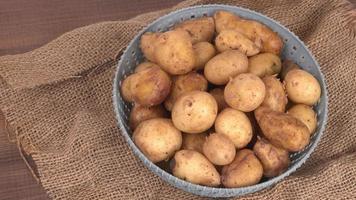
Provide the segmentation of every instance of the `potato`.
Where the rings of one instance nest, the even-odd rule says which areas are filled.
[[[296,152],[301,150],[308,145],[310,140],[309,135],[309,130],[306,125],[296,118],[288,114],[271,110],[265,107],[260,107],[255,110],[255,116],[258,123],[262,131],[264,136],[274,145],[278,147],[284,148],[290,152]]]
[[[294,61],[288,60],[284,60],[282,64],[282,69],[280,75],[281,79],[284,80],[287,73],[292,70],[295,69],[300,69],[300,66],[293,62]]]
[[[209,92],[215,99],[218,105],[218,112],[219,112],[228,107],[228,106],[224,98],[224,90],[220,88],[215,88],[209,91]]]
[[[246,55],[237,50],[229,50],[221,53],[212,58],[205,66],[204,70],[204,74],[207,80],[212,83],[218,85],[224,85],[228,83],[229,79],[234,77],[239,74],[244,73],[248,71],[248,60]]]
[[[203,145],[203,151],[204,155],[208,158],[209,161],[216,165],[226,165],[230,163],[234,160],[236,152],[235,146],[233,142],[226,136],[222,134],[218,134],[214,133],[209,135],[206,139],[205,143]]]
[[[171,166],[172,170],[174,176],[192,183],[197,184],[208,186],[216,186],[220,185],[220,176],[213,164],[208,161],[201,153],[191,150],[179,150],[175,155],[171,162]]]
[[[195,72],[190,72],[190,73],[183,75],[176,76],[173,80],[173,83],[171,88],[171,92],[167,99],[165,100],[164,104],[167,110],[171,111],[173,106],[173,105],[178,97],[184,93],[196,90],[202,91],[206,91],[208,86],[208,83],[204,76]]]
[[[182,142],[182,135],[180,131],[174,127],[170,119],[158,118],[154,118],[156,119],[151,119],[144,121],[138,125],[133,134],[133,141],[142,152],[150,160],[155,163],[161,161],[166,160],[173,156],[176,151],[180,149]]]
[[[175,75],[184,74],[190,72],[194,68],[195,64],[195,53],[191,41],[190,37],[186,31],[180,30],[171,30],[173,31],[168,31],[158,36],[155,46],[154,55],[157,64],[164,70],[170,74]]]
[[[146,106],[150,106],[157,105],[163,102],[168,95],[170,91],[171,83],[170,77],[162,70],[158,67],[152,67],[145,70],[139,72],[132,75],[131,74],[132,78],[130,82],[130,89],[133,100],[139,104]]]
[[[151,67],[160,67],[156,64],[151,62],[145,61],[147,62],[143,62],[136,66],[136,67],[134,72],[136,73],[142,71]]]
[[[256,55],[249,58],[249,72],[254,74],[262,78],[265,76],[279,74],[281,70],[281,62],[280,58],[276,55],[271,53],[262,53],[257,55]]]
[[[310,135],[311,135],[314,133],[317,126],[317,116],[312,107],[301,104],[297,104],[290,108],[287,112],[289,114],[300,120],[302,122],[308,127]]]
[[[213,38],[215,30],[215,26],[214,21],[212,17],[203,17],[199,18],[185,21],[176,25],[174,29],[177,30],[184,30],[188,32],[191,38],[192,43],[195,44],[199,42],[211,42]]]
[[[216,51],[214,47],[211,43],[207,42],[200,42],[193,45],[193,46],[196,56],[196,60],[194,69],[197,70],[199,70],[204,69],[205,65],[212,57],[216,55]]]
[[[124,100],[129,102],[133,102],[133,99],[131,90],[130,86],[131,86],[132,75],[131,75],[127,77],[122,81],[121,88],[121,95]]]
[[[235,27],[235,23],[239,18],[238,16],[233,14],[233,13],[226,11],[222,10],[214,13],[213,17],[214,19],[216,32],[219,33],[223,31],[223,30],[234,29]]]
[[[264,101],[266,91],[265,86],[262,80],[257,76],[253,74],[249,73],[240,74],[231,80],[226,86],[224,92],[224,97],[227,104],[233,108],[237,109],[244,112],[249,112],[254,110]]]
[[[263,173],[263,168],[261,163],[250,149],[242,149],[236,153],[236,156],[232,163],[223,167],[221,178],[221,182],[225,187],[230,188],[250,186],[256,184],[261,180]]]
[[[266,52],[273,53],[279,55],[280,52],[283,46],[282,40],[277,33],[272,30],[263,24],[259,22],[253,20],[249,20],[243,19],[230,13],[226,11],[218,11],[214,14],[214,18],[216,25],[216,29],[218,33],[224,30],[234,30],[239,32],[247,36],[251,40],[255,42],[262,41],[262,48],[261,52]]]
[[[279,175],[285,171],[288,167],[290,162],[289,155],[288,151],[285,150],[281,148],[276,147],[271,144],[266,140],[259,137],[256,143],[253,148],[253,150],[257,157],[261,162],[263,167],[263,172],[264,176],[269,177],[274,177]]]
[[[227,136],[234,144],[236,148],[240,149],[246,146],[250,141],[253,135],[251,123],[246,114],[238,110],[237,110],[230,108],[225,108],[217,117],[215,123],[215,130],[218,134],[222,134]]]
[[[165,110],[162,105],[160,105],[149,107],[142,106],[138,104],[135,104],[130,113],[129,122],[130,128],[133,130],[142,122],[149,119],[159,118],[163,118],[168,116],[168,114]]]
[[[183,133],[183,138],[182,149],[190,150],[194,150],[200,153],[203,153],[203,145],[208,135],[206,132],[202,132],[204,133],[195,134]]]
[[[241,33],[237,31],[233,30],[222,30],[218,35],[215,40],[215,44],[218,51],[221,52],[228,50],[238,50],[248,56],[252,56],[257,54],[260,52],[261,46],[261,42],[254,42],[252,41],[247,37]]]
[[[264,82],[266,89],[266,94],[264,99],[261,105],[267,107],[272,110],[281,112],[285,112],[285,109],[288,102],[287,96],[284,89],[283,84],[274,76],[267,76],[262,79],[263,83]]]
[[[284,80],[284,82],[286,90],[288,97],[292,102],[297,103],[308,105],[310,105],[310,106],[315,104],[319,101],[321,93],[321,89],[318,80],[309,73],[303,70],[299,69],[295,69],[288,72]]]
[[[209,129],[214,123],[215,119],[217,115],[217,104],[214,98],[209,93],[200,91],[192,91],[183,94],[177,99],[173,106],[172,113],[172,120],[175,126],[180,130],[187,133],[200,133]]]
[[[141,37],[140,43],[140,47],[146,59],[147,59],[150,61],[154,62],[156,61],[154,53],[155,51],[155,46],[158,38],[161,34],[162,33],[145,32]]]

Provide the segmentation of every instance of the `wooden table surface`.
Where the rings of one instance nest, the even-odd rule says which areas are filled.
[[[26,52],[38,47],[50,41],[63,33],[78,27],[101,21],[127,19],[141,13],[155,10],[161,8],[165,8],[175,4],[182,0],[172,0],[168,1],[162,0],[108,0],[104,1],[98,0],[54,0],[50,1],[46,0],[2,0],[0,3],[0,56],[10,54],[14,54]],[[16,146],[12,143],[8,142],[5,126],[4,119],[0,111],[0,199],[33,200],[37,200],[48,199],[44,190],[34,179],[31,175],[19,154]],[[355,4],[356,0],[351,0]]]
[[[182,0],[172,0],[168,1],[162,0],[107,0],[103,1],[99,0],[54,0],[50,1],[46,0],[2,0],[0,3],[0,56],[10,54],[22,53],[36,48],[43,45],[62,34],[75,28],[101,21],[127,19],[138,14],[172,6]],[[8,141],[4,126],[4,119],[0,111],[0,199],[29,200],[37,200],[48,199],[44,190],[34,179],[28,170],[18,152],[16,145]]]

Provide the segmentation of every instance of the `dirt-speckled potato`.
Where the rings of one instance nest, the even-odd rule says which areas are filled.
[[[284,82],[286,90],[288,97],[292,102],[297,103],[308,105],[312,105],[316,104],[319,100],[320,99],[321,91],[320,85],[317,79],[312,75],[306,71],[304,70],[299,69],[295,69],[288,72],[284,80]]]
[[[217,104],[213,96],[206,92],[200,91],[192,91],[183,94],[177,99],[173,106],[172,111],[172,120],[175,126],[180,130],[187,133],[200,133],[205,131],[209,129],[214,123],[218,111]]]
[[[252,20],[243,19],[227,11],[218,11],[214,14],[214,18],[217,32],[219,33],[224,30],[234,30],[239,32],[247,36],[250,40],[255,41],[262,40],[262,48],[261,52],[266,52],[273,53],[279,55],[280,52],[283,46],[283,42],[279,35],[268,27],[261,23],[256,21]]]
[[[207,132],[202,132],[204,133],[194,134],[183,133],[183,138],[182,149],[190,150],[194,150],[200,153],[203,153],[203,145],[205,141],[207,136],[208,136]]]
[[[171,162],[171,166],[173,175],[179,178],[195,184],[203,185],[208,186],[216,186],[220,185],[220,176],[213,164],[199,152],[191,150],[179,150],[175,155]]]
[[[195,54],[191,40],[189,35],[186,31],[180,30],[173,30],[165,32],[158,36],[155,44],[154,55],[156,62],[161,68],[170,74],[175,75],[184,74],[190,72],[194,68],[195,64],[195,58],[196,60]]]
[[[157,105],[163,102],[170,92],[171,84],[170,76],[158,67],[152,67],[145,70],[139,72],[132,75],[132,79],[130,81],[130,90],[134,101],[141,105],[146,106],[150,106]]]
[[[160,67],[156,64],[148,61],[144,62],[143,62],[136,66],[135,70],[134,72],[136,73],[142,71],[151,67]]]
[[[145,32],[141,37],[140,43],[140,47],[146,59],[151,60],[149,61],[155,62],[155,54],[154,56],[156,42],[158,38],[161,33]]]
[[[219,112],[228,107],[228,106],[224,98],[224,90],[220,88],[215,88],[209,91],[209,93],[214,97],[217,102],[218,106],[218,112]]]
[[[150,160],[155,163],[161,161],[166,160],[173,156],[176,151],[180,149],[182,142],[182,135],[180,131],[174,127],[170,119],[158,118],[154,118],[156,119],[152,119],[144,121],[138,125],[133,134],[133,141],[142,152]]]
[[[131,75],[127,77],[123,80],[123,81],[121,85],[121,95],[124,100],[129,102],[133,102],[133,99],[131,90],[130,86],[131,86],[132,75]]]
[[[261,162],[263,167],[263,172],[264,176],[269,177],[273,177],[277,176],[285,171],[288,167],[290,162],[289,155],[288,151],[285,150],[281,148],[276,147],[270,143],[266,140],[259,137],[256,143],[253,148],[253,150],[257,157]]]
[[[267,76],[262,79],[263,83],[264,82],[266,89],[266,94],[264,99],[261,105],[269,108],[272,110],[281,112],[285,112],[285,109],[288,102],[287,96],[284,89],[283,84],[274,76]]]
[[[165,101],[164,104],[167,110],[171,111],[173,106],[173,105],[178,97],[184,93],[197,90],[202,91],[206,91],[208,86],[208,83],[204,76],[198,73],[194,72],[190,72],[190,73],[182,75],[176,76],[173,79],[173,83],[171,89],[170,95],[168,97]]]
[[[226,136],[222,134],[213,133],[208,136],[203,146],[203,151],[204,155],[208,158],[209,161],[216,165],[226,165],[230,163],[234,160],[236,152],[235,146],[233,142]]]
[[[280,73],[280,76],[282,80],[284,80],[287,73],[292,70],[295,69],[301,69],[300,66],[293,62],[294,61],[288,60],[284,60],[282,64],[282,69]]]
[[[265,86],[262,80],[257,76],[253,74],[249,73],[244,73],[238,75],[229,82],[226,86],[224,92],[224,96],[225,100],[230,107],[237,109],[244,112],[249,112],[255,110],[263,101],[265,97],[265,93],[266,91]]]
[[[306,105],[300,104],[296,104],[298,105],[295,105],[288,110],[287,113],[293,116],[303,122],[308,128],[311,135],[314,133],[317,126],[317,116],[315,112],[312,107]]]
[[[252,56],[258,54],[260,51],[261,47],[261,43],[259,42],[255,42],[251,40],[240,32],[233,30],[222,30],[215,39],[215,44],[218,51],[221,52],[228,50],[238,50],[248,56]]]
[[[291,115],[281,112],[273,111],[268,108],[264,107],[260,107],[255,110],[255,116],[258,123],[262,131],[264,136],[274,145],[278,147],[284,148],[290,152],[296,152],[301,150],[308,145],[310,140],[309,135],[309,130],[307,126],[302,122],[296,118]]]
[[[146,120],[157,118],[163,118],[168,116],[168,114],[165,110],[162,105],[159,105],[150,107],[142,106],[138,104],[135,104],[130,113],[129,122],[130,128],[133,130],[142,122]]]
[[[212,17],[203,17],[199,18],[185,21],[176,25],[174,29],[177,30],[184,30],[188,32],[191,38],[193,44],[206,41],[207,42],[211,42],[214,35],[215,30],[215,26],[214,21]]]
[[[238,110],[236,110],[231,108],[227,108],[220,112],[216,119],[215,124],[215,130],[218,134],[222,134],[227,136],[234,144],[236,148],[240,149],[245,147],[250,141],[253,135],[251,123],[246,114]]]
[[[244,150],[237,151],[236,156],[233,162],[223,167],[221,178],[221,181],[224,186],[228,188],[234,188],[248,186],[256,184],[260,181],[263,175],[263,167],[261,163],[251,150],[247,149],[242,149]]]
[[[200,42],[193,45],[193,46],[196,56],[196,61],[194,69],[197,70],[199,70],[204,69],[205,65],[210,59],[216,55],[216,51],[214,47],[211,43],[207,42]]]
[[[246,55],[237,50],[229,50],[221,53],[212,58],[205,66],[204,70],[204,74],[207,80],[212,83],[218,85],[224,85],[228,83],[229,79],[234,77],[239,74],[244,73],[248,71],[248,59]]]
[[[215,28],[217,33],[219,33],[224,30],[233,29],[234,29],[236,25],[235,23],[239,18],[238,16],[233,14],[233,13],[226,11],[221,10],[216,12],[215,12],[213,16],[215,23]]]
[[[249,58],[249,72],[254,74],[262,78],[265,76],[271,75],[275,75],[281,72],[281,61],[279,57],[275,54],[269,53],[262,53],[257,55],[256,55]]]

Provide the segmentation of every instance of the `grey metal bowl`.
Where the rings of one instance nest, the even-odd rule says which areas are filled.
[[[268,187],[272,186],[295,171],[305,162],[316,147],[321,137],[326,125],[327,117],[327,93],[326,86],[323,75],[318,64],[313,56],[300,39],[286,28],[275,21],[259,13],[239,7],[223,5],[203,5],[182,9],[161,17],[150,24],[136,35],[124,52],[118,64],[113,85],[113,102],[118,124],[122,134],[133,151],[152,172],[170,184],[185,191],[202,196],[213,197],[228,197],[244,195],[258,191]],[[139,150],[133,142],[130,136],[132,132],[128,125],[128,117],[131,109],[131,105],[123,100],[120,93],[120,87],[123,79],[128,75],[132,73],[136,65],[140,63],[143,59],[142,53],[139,47],[139,43],[141,35],[148,31],[158,32],[167,30],[175,24],[185,20],[203,16],[212,16],[216,10],[226,10],[237,14],[242,17],[259,21],[271,28],[283,38],[284,44],[282,55],[283,59],[290,59],[315,76],[318,80],[322,88],[322,92],[320,102],[315,107],[318,119],[317,129],[311,140],[310,144],[302,151],[291,155],[291,163],[287,171],[276,177],[264,181],[258,184],[251,186],[239,188],[217,188],[209,187],[193,184],[175,177],[161,169],[146,158],[144,154]]]

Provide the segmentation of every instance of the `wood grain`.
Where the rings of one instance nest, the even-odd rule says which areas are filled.
[[[43,45],[62,34],[75,28],[102,21],[128,19],[138,14],[168,7],[180,2],[180,0],[167,1],[161,0],[148,0],[144,1],[140,0],[70,0],[33,0],[29,1],[25,0],[12,0],[6,1],[0,1],[0,55],[14,54],[26,52]],[[16,145],[9,142],[5,132],[3,116],[0,111],[0,199],[29,200],[39,200],[48,199],[44,189],[37,183],[29,172],[18,152]]]

